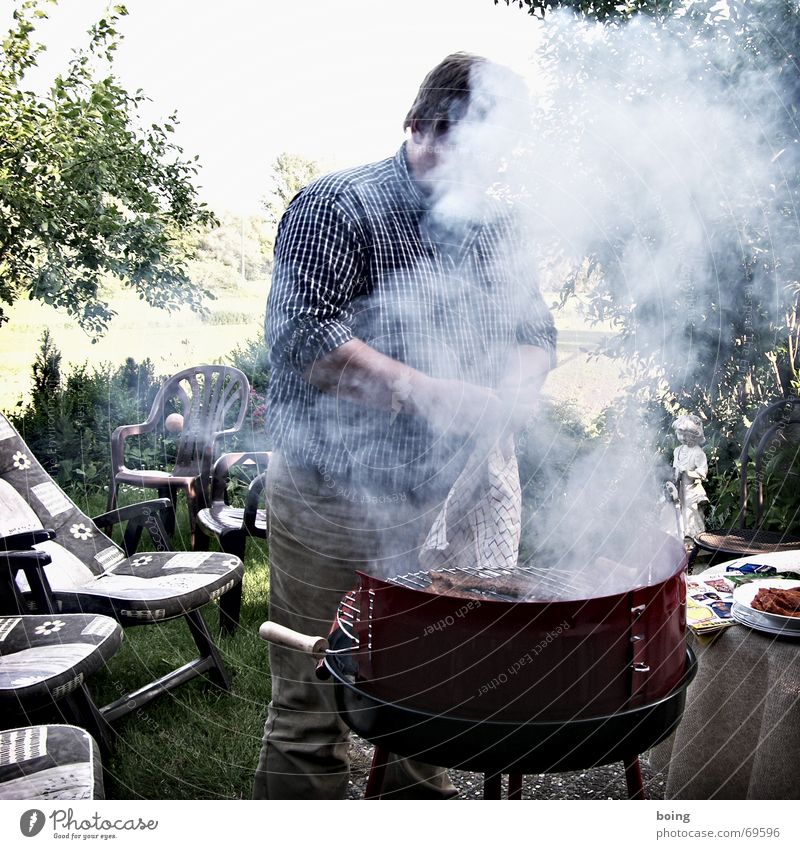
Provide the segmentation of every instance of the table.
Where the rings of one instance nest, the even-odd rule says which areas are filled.
[[[651,752],[649,763],[665,777],[665,797],[669,799],[800,799],[800,639],[769,636],[738,624],[711,635],[691,638],[700,663],[699,673],[688,691],[684,717],[675,734]],[[800,554],[800,550],[728,561],[705,571],[698,577],[710,577],[738,564],[755,563],[774,566],[780,571],[800,571]]]

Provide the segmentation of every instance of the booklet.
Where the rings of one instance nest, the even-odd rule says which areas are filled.
[[[719,575],[703,579],[701,575],[687,577],[687,623],[696,634],[703,634],[725,628],[735,624],[731,611],[733,599],[734,582],[726,576]]]
[[[780,571],[774,567],[751,562],[733,567],[729,566],[724,573],[704,578],[702,574],[687,577],[687,623],[696,634],[704,634],[720,630],[736,623],[732,616],[733,592],[735,588],[751,581],[766,578],[800,578],[799,570]]]

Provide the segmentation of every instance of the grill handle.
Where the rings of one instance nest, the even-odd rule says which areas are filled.
[[[329,647],[328,640],[322,637],[306,635],[273,622],[265,621],[259,629],[259,636],[264,640],[270,643],[292,649],[301,651],[310,655],[316,660],[323,660]]]

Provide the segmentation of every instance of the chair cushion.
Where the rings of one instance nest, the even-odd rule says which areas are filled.
[[[218,535],[224,531],[235,530],[244,530],[244,509],[232,507],[225,505],[215,505],[210,508],[204,508],[198,512],[196,522],[210,534]],[[258,508],[255,520],[255,528],[264,539],[267,534],[267,510]]]
[[[104,799],[102,768],[97,745],[94,740],[85,730],[69,725],[43,725],[0,731],[0,800],[55,800]]]
[[[242,561],[232,555],[218,552],[142,552],[109,567],[106,572],[79,586],[52,586],[53,598],[59,612],[88,612],[112,616],[127,625],[170,619],[201,607],[225,593],[242,580],[244,569]]]
[[[0,703],[5,702],[24,709],[36,707],[67,695],[84,682],[85,678],[101,668],[117,651],[122,641],[122,627],[112,619],[104,616],[78,615],[33,615],[0,617]]]
[[[113,560],[124,560],[124,553],[112,540],[99,530],[92,520],[69,498],[44,469],[19,435],[4,416],[0,414],[0,479],[4,483],[0,487],[0,534],[6,535],[25,530],[32,530],[44,527],[55,530],[60,545],[74,555],[75,561],[70,569],[80,568],[84,575],[84,580],[88,580],[90,574],[101,574]]]
[[[196,522],[201,528],[214,535],[219,535],[224,531],[243,530],[244,514],[244,509],[232,507],[222,504],[216,504],[210,508],[203,508],[197,513]]]

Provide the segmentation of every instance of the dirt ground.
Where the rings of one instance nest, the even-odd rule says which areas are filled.
[[[621,763],[585,771],[525,776],[523,783],[523,799],[537,800],[627,799],[627,793],[623,767]],[[347,798],[359,800],[363,797],[372,756],[373,747],[359,738],[353,737],[351,744],[351,777]],[[452,770],[450,776],[459,793],[458,799],[483,799],[483,775],[476,773]],[[648,799],[664,799],[664,777],[651,770],[643,757],[642,770]],[[505,777],[503,783],[505,793]]]

